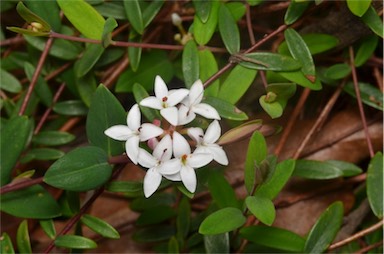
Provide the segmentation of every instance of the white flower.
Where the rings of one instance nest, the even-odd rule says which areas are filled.
[[[120,141],[126,141],[125,146],[127,155],[133,163],[137,164],[137,159],[139,152],[139,142],[147,140],[159,136],[164,132],[161,128],[149,123],[145,123],[140,126],[141,119],[141,115],[138,104],[134,104],[128,113],[127,118],[127,125],[116,125],[111,127],[104,131],[105,135],[106,135],[113,139]]]
[[[214,143],[219,139],[221,132],[220,124],[215,119],[208,127],[204,136],[202,128],[188,128],[188,134],[191,138],[197,142],[197,145],[194,153],[208,153],[212,155],[214,160],[219,163],[223,165],[228,165],[228,159],[225,152],[222,147]]]
[[[209,105],[205,103],[200,103],[202,100],[204,92],[204,88],[201,80],[198,80],[191,86],[189,94],[181,103],[182,104],[179,109],[179,125],[183,125],[191,122],[196,116],[198,114],[206,118],[219,120],[221,119],[216,109]]]
[[[171,124],[175,126],[178,125],[178,110],[175,106],[184,99],[188,95],[189,91],[186,89],[180,89],[168,91],[166,84],[160,76],[156,76],[155,81],[155,89],[154,87],[155,96],[151,96],[144,99],[140,102],[140,105],[160,110],[160,114]]]
[[[163,167],[171,171],[177,172],[179,169],[179,173],[169,174],[164,174],[164,178],[165,177],[171,180],[177,180],[181,179],[183,183],[187,190],[193,193],[196,190],[197,182],[196,174],[194,169],[202,167],[208,164],[214,157],[210,154],[199,153],[197,154],[195,153],[191,154],[191,150],[189,145],[186,139],[182,135],[177,132],[173,132],[173,153],[176,158],[163,163]]]
[[[170,135],[166,135],[156,146],[154,150],[152,155],[145,150],[141,148],[139,154],[138,159],[138,163],[144,167],[148,168],[147,172],[144,178],[144,193],[147,198],[153,194],[158,188],[161,182],[162,176],[164,174],[171,175],[177,173],[178,169],[174,168],[163,167],[163,162],[169,161],[172,156],[172,141]]]

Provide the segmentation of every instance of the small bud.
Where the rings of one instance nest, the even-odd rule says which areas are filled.
[[[31,25],[33,27],[32,29],[35,30],[33,28],[37,29],[38,30],[39,30],[43,29],[43,25],[40,23],[36,22],[32,22]]]
[[[268,92],[265,98],[265,102],[270,103],[274,102],[275,101],[277,96],[276,94],[272,92]]]
[[[177,27],[181,26],[182,22],[181,17],[176,13],[172,13],[171,17],[173,25],[175,25]]]

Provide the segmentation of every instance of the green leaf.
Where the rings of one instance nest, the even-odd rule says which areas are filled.
[[[85,50],[81,58],[76,61],[74,67],[75,73],[77,78],[80,78],[84,76],[92,69],[99,59],[103,53],[105,49],[102,45],[98,44],[89,44]]]
[[[250,86],[254,80],[256,76],[257,72],[256,70],[249,69],[239,65],[237,65],[229,74],[228,76],[222,84],[220,90],[218,94],[218,98],[227,101],[232,104],[234,104],[239,101],[242,96],[243,96]]]
[[[42,28],[38,30],[44,32],[49,32],[51,29],[50,25],[47,22],[31,11],[21,2],[19,2],[16,7],[16,9],[20,16],[26,21],[31,24],[31,23],[35,22],[40,24],[42,27]]]
[[[234,54],[239,52],[240,50],[240,35],[238,27],[235,20],[232,15],[228,8],[227,8],[225,4],[221,4],[219,8],[218,19],[218,25],[221,37],[223,41],[226,48],[230,54]]]
[[[181,239],[185,239],[189,233],[191,221],[191,206],[188,198],[185,197],[181,199],[181,200],[178,207],[176,224],[177,230],[177,234]]]
[[[254,53],[248,53],[248,54],[233,56],[240,61],[239,64],[244,67],[251,69],[261,70],[284,71],[294,71],[300,69],[302,66],[300,62],[295,60],[291,57],[279,54],[267,52],[258,52]]]
[[[222,135],[218,142],[219,145],[223,145],[237,141],[249,136],[255,131],[261,129],[262,125],[262,121],[260,120],[253,120],[248,122],[247,122],[237,127],[233,128]]]
[[[138,0],[124,0],[124,6],[126,14],[127,17],[131,25],[139,34],[143,34],[144,29],[144,25],[143,20],[141,9]]]
[[[367,11],[371,4],[371,1],[373,0],[347,0],[347,5],[350,11],[355,15],[359,17],[362,17],[366,11]]]
[[[51,219],[44,219],[39,221],[41,227],[48,237],[53,240],[54,239],[56,235],[56,231],[54,221]]]
[[[231,207],[240,208],[239,203],[236,197],[236,193],[235,193],[233,188],[232,187],[221,173],[216,172],[212,172],[209,177],[208,180],[208,187],[213,200],[218,206],[220,208]]]
[[[255,194],[263,196],[272,200],[273,199],[278,195],[290,178],[295,168],[295,163],[296,161],[292,159],[288,159],[290,160],[285,160],[277,164],[277,165],[270,179],[267,181],[261,184],[259,188],[258,187],[255,193]]]
[[[299,34],[294,29],[290,28],[284,32],[284,33],[287,44],[290,52],[294,58],[295,59],[299,61],[302,65],[302,66],[301,70],[307,79],[313,83],[314,82],[316,77],[314,76],[316,75],[315,70],[315,66],[309,49],[305,42]]]
[[[30,187],[23,189],[11,192],[1,195],[0,199],[2,205],[0,210],[17,217],[39,219],[47,219],[56,217],[60,215],[60,209],[54,198],[41,185],[35,185]]]
[[[206,22],[202,22],[198,16],[199,15],[195,15],[193,23],[193,34],[196,41],[199,45],[204,45],[208,43],[212,37],[216,29],[217,24],[218,20],[218,15],[220,4],[218,0],[213,0],[212,3],[208,18]]]
[[[37,134],[33,136],[32,141],[35,144],[51,146],[57,146],[67,144],[74,140],[75,136],[67,132],[59,131],[42,131]]]
[[[135,72],[138,70],[141,58],[142,50],[142,48],[140,47],[128,47],[128,55],[130,63],[130,65],[133,71]],[[138,43],[142,42],[142,36],[138,34],[135,30],[132,30],[129,35],[129,42],[138,42]]]
[[[123,6],[123,2],[121,1],[107,1],[109,2],[104,1],[102,4],[98,4],[93,6],[102,16],[107,17],[112,17],[119,20],[127,20],[126,14],[125,10]]]
[[[133,85],[136,83],[142,84],[147,91],[148,91],[153,89],[155,77],[157,75],[161,76],[164,81],[166,82],[170,81],[173,76],[173,67],[166,54],[164,51],[158,51],[154,50],[149,54],[143,54],[140,65],[137,71],[133,73],[133,70],[129,69],[122,73],[119,78],[116,85],[116,92],[132,92]]]
[[[225,4],[230,12],[232,16],[236,22],[240,20],[245,14],[246,12],[246,6],[244,3],[240,2],[227,2]]]
[[[103,48],[106,48],[111,44],[112,40],[112,33],[114,29],[118,26],[118,24],[114,18],[109,17],[105,22],[102,34],[102,39],[101,37],[102,42],[102,44],[101,42]]]
[[[130,205],[130,208],[135,211],[143,211],[147,209],[153,209],[158,206],[174,206],[176,201],[174,195],[169,193],[154,193],[151,197],[147,198],[144,197],[144,195],[141,196],[132,201]]]
[[[58,6],[56,1],[46,1],[43,5],[38,2],[40,1],[29,0],[25,2],[29,9],[38,15],[46,21],[52,28],[52,30],[57,32],[61,31],[62,23],[61,25],[60,11],[59,6]]]
[[[208,20],[212,6],[212,1],[207,1],[193,0],[194,8],[195,6],[196,15],[201,21],[202,23],[206,23]]]
[[[228,232],[223,234],[208,235],[204,235],[204,245],[206,253],[213,253],[211,254],[218,253],[230,253],[230,245],[229,236]]]
[[[293,173],[294,176],[298,176],[310,179],[332,179],[337,178],[344,175],[343,174],[343,173],[340,169],[329,163],[325,162],[310,160],[297,160],[294,172]]]
[[[32,148],[34,149],[30,149],[21,160],[20,162],[22,163],[26,163],[33,160],[44,160],[42,161],[49,160],[56,160],[64,156],[66,154],[65,153],[59,150],[50,148]]]
[[[201,224],[199,228],[199,233],[204,235],[219,234],[229,232],[238,228],[242,226],[246,221],[246,219],[242,213],[238,208],[228,207],[219,210],[211,214],[207,217],[204,220]]]
[[[168,253],[180,253],[178,240],[174,237],[175,236],[171,237],[168,243],[167,249],[168,251]]]
[[[198,49],[196,44],[193,40],[189,40],[191,41],[188,41],[184,48],[182,56],[182,67],[185,84],[186,88],[190,88],[195,81],[199,79],[199,56]]]
[[[383,38],[383,22],[382,20],[376,11],[372,6],[370,6],[361,19],[373,32],[382,38]]]
[[[25,116],[18,116],[9,120],[6,124],[2,124],[1,129],[0,150],[1,154],[0,167],[1,178],[0,185],[2,186],[10,182],[11,178],[11,173],[18,160],[18,159],[25,147],[30,136],[32,129],[32,124],[30,120]]]
[[[142,228],[135,231],[132,237],[135,241],[143,243],[151,242],[155,242],[167,240],[171,238],[175,233],[175,231],[174,227],[168,224],[166,225],[157,225],[155,226]]]
[[[20,224],[18,228],[16,237],[17,247],[19,253],[32,253],[31,245],[30,240],[28,229],[28,222],[27,220],[23,220]]]
[[[283,105],[283,102],[287,102],[285,101],[290,98],[295,94],[296,90],[296,84],[292,83],[269,83],[266,89],[268,93],[269,92],[272,92],[277,95],[276,99],[274,100],[281,102]]]
[[[304,248],[305,240],[300,236],[290,231],[283,229],[273,227],[265,226],[257,225],[259,226],[253,226],[242,228],[240,231],[240,235],[246,239],[250,241],[258,244],[264,246],[271,247],[277,249],[291,252],[302,253]]]
[[[268,97],[265,95],[264,95],[259,98],[259,102],[261,106],[268,115],[273,119],[280,117],[283,113],[283,106],[277,101],[272,102],[268,102]]]
[[[85,115],[88,113],[88,109],[84,104],[82,101],[78,100],[66,100],[68,101],[64,101],[56,103],[53,108],[53,111],[57,113],[62,115],[75,116],[80,116]]]
[[[342,63],[338,64],[336,64],[329,67],[324,73],[324,75],[326,78],[335,80],[342,79],[348,76],[351,72],[351,68],[348,64]]]
[[[0,252],[4,254],[13,254],[15,253],[11,239],[7,233],[5,232],[3,232],[2,236],[0,238]]]
[[[248,116],[242,111],[235,106],[228,102],[224,100],[214,97],[205,97],[203,101],[203,102],[208,104],[214,107],[218,112],[221,117],[231,120],[239,121],[248,120]]]
[[[330,160],[325,161],[342,171],[344,177],[349,177],[361,174],[363,171],[362,169],[351,163],[345,162],[346,161]]]
[[[199,67],[200,78],[203,83],[206,81],[217,72],[218,72],[218,65],[214,55],[213,54],[210,50],[205,49],[205,50],[198,51],[199,59]],[[207,96],[211,96],[216,97],[218,94],[220,87],[220,83],[218,79],[212,83],[205,89],[204,94]]]
[[[93,216],[86,214],[84,214],[81,218],[81,222],[95,232],[99,234],[104,237],[114,239],[119,239],[120,237],[119,233],[109,224],[103,220]]]
[[[307,2],[301,2],[291,1],[286,12],[284,17],[284,21],[286,25],[290,25],[297,21],[302,15],[308,7],[310,3],[309,1]]]
[[[263,135],[259,132],[255,131],[252,136],[248,144],[247,157],[246,156],[244,179],[246,188],[248,193],[251,193],[256,184],[261,182],[260,179],[256,179],[256,172],[260,166],[263,160],[265,160],[267,156],[267,148],[265,139]]]
[[[254,195],[256,196],[249,196],[245,199],[245,203],[247,207],[253,215],[263,223],[267,225],[271,226],[275,219],[276,213],[274,205],[271,200],[263,196],[259,195]]]
[[[25,35],[34,36],[47,36],[50,34],[47,32],[37,32],[32,30],[20,28],[18,27],[7,27],[7,29],[13,32]]]
[[[34,91],[42,102],[43,102],[45,106],[50,107],[52,103],[53,99],[53,94],[45,80],[39,75],[37,81]],[[31,64],[29,62],[25,62],[24,66],[24,70],[28,79],[31,81],[33,76],[35,72],[35,67]]]
[[[77,30],[79,30],[84,36],[88,38],[97,40],[101,40],[105,21],[103,17],[89,4],[83,0],[75,0],[71,1],[63,0],[57,0],[57,2],[64,14]]]
[[[162,222],[171,218],[175,216],[177,214],[176,213],[171,207],[167,206],[156,206],[156,207],[149,209],[144,210],[136,221],[136,225],[141,226],[156,224]]]
[[[143,12],[142,16],[143,18],[144,27],[147,27],[152,21],[158,13],[163,5],[164,4],[164,0],[154,0],[147,6]]]
[[[81,78],[76,78],[75,83],[78,92],[83,103],[88,107],[90,106],[92,96],[96,90],[97,88],[97,82],[94,74],[92,73],[88,73],[88,74]]]
[[[13,75],[2,69],[0,69],[0,78],[1,82],[0,85],[0,89],[3,90],[13,93],[19,93],[22,89],[22,87],[19,81]]]
[[[322,88],[322,86],[320,82],[320,79],[315,79],[317,80],[313,83],[305,77],[302,71],[294,71],[292,72],[278,72],[278,74],[288,80],[304,87],[306,87],[312,90],[321,90]]]
[[[333,48],[338,45],[339,41],[337,38],[331,35],[318,33],[311,33],[309,34],[305,34],[301,35],[311,54],[312,55],[318,54],[324,52]],[[289,51],[288,46],[286,41],[283,41],[279,46],[278,51],[280,54],[289,55]]]
[[[149,96],[149,95],[143,86],[137,83],[136,82],[133,86],[133,94],[136,102],[139,103],[140,103],[141,100]],[[149,122],[153,122],[153,120],[157,119],[161,119],[161,117],[158,110],[152,109],[147,107],[139,106],[142,113],[149,121]]]
[[[381,152],[378,152],[371,160],[368,167],[367,176],[367,194],[370,205],[373,212],[380,220],[383,216],[383,160],[383,156]]]
[[[361,81],[358,85],[360,91],[361,97],[363,103],[369,106],[377,109],[383,111],[383,95],[382,93],[377,87],[367,83],[363,83]],[[353,82],[348,82],[344,88],[344,92],[345,91],[349,94],[355,98],[356,98],[356,95],[354,86]]]
[[[359,67],[363,65],[372,55],[376,49],[378,44],[379,38],[375,35],[370,35],[363,40],[356,53],[356,55],[354,61],[354,65],[357,67]]]
[[[104,86],[100,85],[92,98],[91,103],[87,117],[86,126],[87,136],[90,144],[98,147],[102,149],[106,152],[108,156],[113,156],[121,154],[125,151],[122,142],[117,141],[113,140],[104,134],[105,130],[115,125],[120,125],[118,124],[126,125],[126,113],[124,109],[120,103],[112,93]]]
[[[108,163],[108,158],[106,152],[97,147],[88,146],[90,147],[81,147],[73,150],[58,160],[49,168],[44,177],[44,182],[52,186],[62,189],[74,191],[84,191],[94,189],[100,186],[110,179],[112,168]]]
[[[310,231],[305,244],[304,252],[309,253],[321,253],[325,251],[332,242],[338,232],[343,220],[343,204],[340,202],[335,202],[325,210]]]
[[[92,249],[97,248],[97,243],[92,240],[85,237],[74,235],[60,235],[62,236],[58,236],[54,242],[56,247],[60,247],[72,249]]]
[[[130,181],[111,181],[106,187],[107,190],[113,192],[121,192],[125,194],[127,196],[143,196],[143,184],[142,182]]]

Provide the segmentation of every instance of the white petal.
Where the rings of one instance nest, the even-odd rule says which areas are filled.
[[[167,107],[169,108],[164,108],[160,110],[160,114],[171,124],[174,126],[177,126],[178,122],[178,111],[176,107]]]
[[[142,124],[139,130],[140,140],[141,141],[145,141],[152,138],[156,137],[162,134],[163,133],[163,129],[153,124],[147,123],[143,123],[145,124]]]
[[[191,167],[187,166],[183,166],[180,171],[180,173],[181,179],[184,185],[187,189],[189,191],[192,193],[194,193],[196,189],[197,182],[195,170]]]
[[[190,89],[190,93],[189,96],[191,105],[195,105],[200,103],[203,97],[204,93],[204,88],[202,83],[201,80],[198,80],[194,82]]]
[[[170,107],[174,106],[180,102],[188,95],[189,91],[186,89],[176,89],[178,90],[174,90],[170,91],[170,92],[168,96],[167,102]]]
[[[193,128],[188,128],[187,132],[189,137],[193,139],[197,144],[201,144],[203,140],[204,134],[202,129],[197,127],[191,127]]]
[[[132,106],[128,113],[127,118],[127,123],[128,127],[132,130],[136,130],[140,127],[141,121],[141,115],[140,110],[138,104],[136,104]]]
[[[153,194],[158,188],[160,185],[162,177],[154,168],[152,168],[148,170],[144,178],[144,193],[146,198],[147,198]]]
[[[178,125],[184,125],[189,123],[195,119],[196,115],[194,112],[190,111],[190,108],[186,106],[182,105],[179,107],[178,114]]]
[[[134,135],[134,133],[128,126],[124,125],[117,125],[113,126],[104,131],[104,134],[113,139],[121,141],[125,141],[133,135]]]
[[[168,90],[167,86],[162,78],[158,75],[155,78],[155,80],[154,91],[157,98],[161,100],[163,98],[168,96]]]
[[[209,119],[215,119],[219,120],[221,119],[216,109],[209,105],[205,103],[199,103],[201,104],[194,105],[192,108],[193,112],[202,116]]]
[[[185,138],[182,135],[175,131],[173,134],[173,152],[175,157],[178,158],[182,157],[184,155],[188,155],[192,152],[191,151],[189,144]]]
[[[154,157],[148,152],[145,150],[141,148],[139,148],[138,161],[138,163],[142,166],[146,168],[150,168],[154,167],[158,164],[158,160]]]
[[[169,134],[165,135],[156,147],[153,152],[153,156],[159,160],[160,161],[167,161],[171,159],[172,155],[172,140]]]
[[[151,97],[143,98],[145,99],[141,100],[140,105],[143,106],[160,110],[160,109],[164,108],[162,106],[162,101],[157,98],[153,96],[149,96]]]
[[[170,160],[169,160],[162,163],[158,168],[158,172],[163,175],[170,175],[175,174],[179,172],[181,168],[181,163],[180,159],[176,159],[178,158]]]
[[[180,172],[177,173],[169,175],[164,175],[166,174],[162,175],[169,180],[174,181],[181,181],[181,179]]]
[[[213,155],[213,159],[220,164],[224,165],[228,165],[228,159],[225,152],[221,146],[215,144],[207,147],[207,150]]]
[[[213,159],[213,155],[208,153],[193,153],[188,157],[187,162],[188,165],[194,168],[199,168],[204,166],[210,163]]]
[[[131,136],[126,142],[125,146],[127,155],[134,164],[137,164],[137,160],[139,152],[139,137],[137,136]]]
[[[204,136],[204,143],[209,144],[215,143],[219,138],[221,134],[221,128],[219,122],[216,120],[214,120],[208,127]]]

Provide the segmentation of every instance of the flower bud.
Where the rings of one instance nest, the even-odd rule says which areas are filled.
[[[175,25],[177,27],[181,26],[182,22],[181,17],[176,13],[172,13],[171,17],[173,25]]]

